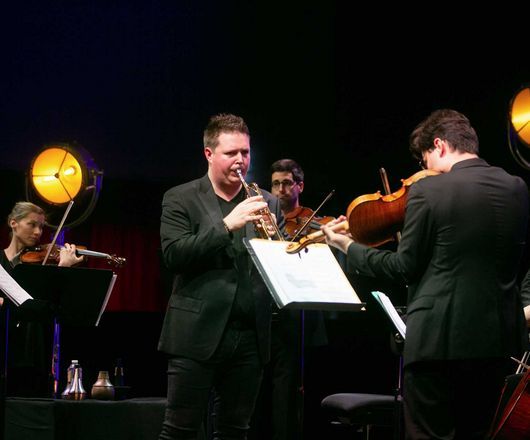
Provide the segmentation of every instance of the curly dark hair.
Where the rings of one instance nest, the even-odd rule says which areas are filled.
[[[460,112],[450,109],[439,109],[430,114],[427,118],[420,122],[412,132],[409,139],[409,148],[412,154],[416,159],[421,160],[423,152],[434,150],[434,139],[439,138],[447,141],[452,149],[464,153],[478,154],[479,148],[479,144],[478,137],[468,118]]]

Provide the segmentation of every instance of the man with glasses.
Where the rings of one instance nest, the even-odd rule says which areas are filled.
[[[299,201],[300,195],[304,189],[304,173],[301,167],[294,160],[288,159],[282,159],[273,163],[271,167],[271,193],[279,199],[282,212],[284,216],[286,233],[292,237],[306,235],[320,229],[320,224],[318,221],[323,217],[314,217],[312,221],[301,231],[301,229],[314,212],[311,208],[301,206]]]
[[[388,279],[408,285],[407,326],[404,354],[404,414],[407,439],[485,439],[491,425],[506,375],[513,372],[515,365],[509,358],[521,353],[526,344],[523,311],[517,284],[517,274],[525,243],[528,218],[528,188],[523,180],[489,164],[478,156],[479,144],[477,135],[466,116],[454,110],[444,109],[435,111],[415,128],[410,137],[410,149],[414,157],[422,162],[427,169],[438,171],[439,175],[422,179],[410,187],[402,236],[396,252],[370,248],[354,242],[349,235],[335,233],[331,228],[335,222],[323,227],[327,242],[346,254],[348,269],[362,275]]]
[[[308,346],[321,346],[327,344],[327,340],[322,311],[279,310],[273,311],[271,331],[271,360],[266,367],[258,404],[254,417],[255,422],[251,423],[251,439],[295,440],[302,438],[303,408],[303,368],[304,344],[302,333]],[[293,159],[280,159],[271,165],[271,193],[278,198],[285,221],[285,232],[292,237],[297,232],[310,233],[321,226],[312,222],[303,232],[299,229],[313,213],[312,209],[301,206],[299,198],[304,189],[304,171]]]

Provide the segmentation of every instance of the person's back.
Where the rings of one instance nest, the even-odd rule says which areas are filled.
[[[438,228],[439,235],[437,239],[442,243],[453,265],[455,261],[468,263],[466,277],[473,278],[477,271],[483,276],[500,276],[499,281],[512,281],[518,269],[510,263],[519,259],[524,246],[528,205],[526,185],[521,178],[509,175],[501,168],[490,166],[481,159],[470,159],[456,164],[450,172],[436,176],[437,196],[430,204],[437,222],[441,225],[456,225],[451,230]],[[488,263],[488,267],[475,267],[472,260],[454,260],[457,256],[477,257],[483,265]],[[431,179],[425,179],[417,183],[428,188],[432,183]],[[443,191],[439,192],[439,185],[443,186]],[[484,273],[490,269],[495,273]],[[474,280],[480,284],[482,280]]]
[[[508,356],[518,354],[523,348],[525,332],[521,302],[516,281],[525,240],[528,217],[528,191],[524,181],[488,164],[478,157],[478,136],[466,116],[452,109],[441,109],[433,112],[411,132],[409,149],[424,168],[442,174],[420,180],[412,186],[408,195],[402,238],[396,253],[363,247],[349,237],[338,234],[328,227],[323,227],[327,242],[348,254],[348,268],[361,274],[401,281],[408,284],[407,324],[404,356],[404,415],[407,438],[449,438],[484,439],[491,425],[505,377],[514,365]]]
[[[511,176],[499,168],[490,166],[480,158],[458,162],[449,173],[418,181],[411,191],[411,199],[427,205],[423,208],[431,211],[432,224],[424,225],[435,232],[427,235],[435,241],[431,244],[425,243],[433,252],[424,260],[429,262],[418,280],[410,273],[409,308],[413,310],[419,302],[425,302],[425,298],[437,296],[437,308],[442,302],[449,313],[436,313],[435,325],[423,326],[421,339],[430,342],[429,346],[409,340],[409,347],[414,346],[414,353],[409,352],[408,361],[426,358],[454,359],[459,358],[501,356],[515,353],[520,349],[518,340],[502,338],[506,333],[493,330],[502,328],[514,319],[504,320],[502,316],[515,313],[520,307],[516,284],[518,264],[525,242],[528,206],[526,185],[520,178]],[[407,326],[415,326],[414,319]]]

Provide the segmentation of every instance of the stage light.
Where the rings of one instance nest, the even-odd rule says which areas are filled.
[[[83,179],[83,173],[80,162],[76,159],[72,153],[65,148],[52,146],[39,153],[31,165],[31,182],[38,195],[42,197],[46,202],[53,204],[64,204],[75,198],[80,191]]]
[[[530,169],[530,88],[527,86],[522,86],[515,94],[510,103],[510,107],[508,119],[508,139],[510,151],[517,162],[526,169]]]
[[[46,222],[52,227],[58,225],[58,217],[62,207],[70,202],[75,201],[75,207],[72,211],[71,218],[66,224],[70,227],[83,221],[91,212],[97,200],[101,187],[103,172],[98,170],[93,159],[84,148],[77,145],[63,144],[51,144],[43,147],[32,161],[27,178],[26,192],[28,199],[41,206],[44,201],[48,206],[43,206],[48,213]]]

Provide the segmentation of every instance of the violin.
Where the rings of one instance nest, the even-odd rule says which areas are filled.
[[[528,439],[530,435],[530,421],[528,417],[530,409],[530,367],[525,364],[526,372],[522,374],[515,388],[509,396],[504,407],[501,404],[508,393],[510,388],[508,385],[509,381],[513,381],[517,375],[508,379],[504,386],[497,410],[497,413],[494,418],[495,422],[491,430],[492,434],[488,438],[495,440],[521,440]]]
[[[24,249],[20,255],[20,261],[24,263],[35,264],[42,264],[48,252],[48,250],[51,244],[46,244]],[[125,264],[126,260],[125,258],[100,252],[92,251],[83,246],[76,246],[76,254],[79,256],[86,256],[106,259],[109,264],[112,264],[117,267],[121,267]],[[61,247],[57,245],[53,245],[48,257],[49,260],[59,262],[60,254]]]
[[[334,220],[334,217],[328,216],[321,217],[319,216],[313,216],[314,211],[310,208],[304,207],[299,207],[284,216],[285,222],[284,228],[289,237],[304,236],[320,230],[320,226]],[[311,218],[311,221],[306,225],[307,221]],[[305,228],[302,231],[301,228]]]
[[[422,170],[406,179],[401,179],[402,185],[399,190],[391,194],[383,195],[378,190],[376,193],[359,196],[352,201],[348,207],[346,215],[347,220],[336,225],[332,228],[335,232],[341,230],[349,231],[355,242],[369,246],[376,247],[395,239],[396,233],[401,230],[404,220],[408,192],[411,185],[425,177],[437,175],[438,171],[428,170]],[[290,243],[286,249],[287,253],[297,253],[310,244],[325,241],[325,236],[321,230],[305,236],[298,242]]]

